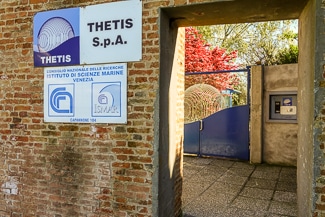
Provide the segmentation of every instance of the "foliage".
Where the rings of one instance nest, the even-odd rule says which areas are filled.
[[[237,56],[237,52],[233,51],[228,53],[227,50],[216,47],[213,48],[203,39],[201,34],[193,27],[186,28],[185,55],[185,72],[208,72],[222,70],[227,70],[236,69],[238,66],[234,62],[234,60]],[[229,73],[223,73],[219,74],[193,75],[185,77],[185,88],[189,88],[188,87],[198,83],[204,83],[209,84],[215,87],[220,90],[227,88],[231,88],[238,80],[236,75]]]
[[[259,64],[272,65],[282,63],[282,57],[281,53],[284,53],[286,57],[286,63],[293,63],[297,62],[298,52],[297,48],[298,40],[298,36],[296,28],[297,24],[297,20],[286,20],[282,21],[276,21],[253,23],[235,24],[231,24],[211,26],[205,26],[197,27],[199,31],[203,36],[204,40],[213,45],[222,48],[227,49],[227,51],[238,50],[238,56],[237,60],[239,65],[243,66]]]
[[[289,45],[289,48],[285,48],[278,53],[277,58],[277,64],[284,64],[297,63],[298,61],[298,46],[294,45]]]
[[[236,85],[235,85],[233,89],[234,89],[240,93],[236,93],[232,94],[232,97],[233,105],[243,105],[247,104],[247,81],[246,74],[238,74],[239,83],[238,81]]]

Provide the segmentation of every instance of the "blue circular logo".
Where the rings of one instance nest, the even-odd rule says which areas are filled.
[[[75,35],[71,24],[65,19],[61,17],[53,17],[45,22],[41,28],[38,35],[38,46],[39,52],[47,52],[52,50],[60,45],[66,41],[74,37]]]

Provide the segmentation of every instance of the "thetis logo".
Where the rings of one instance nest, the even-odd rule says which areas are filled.
[[[33,48],[35,52],[38,52],[37,56],[40,58],[41,64],[56,64],[71,63],[71,54],[65,55],[57,55],[65,52],[61,49],[65,49],[64,47],[58,48],[66,42],[75,37],[75,34],[72,25],[65,19],[61,17],[55,17],[46,21],[41,28],[38,34],[37,39],[37,48]],[[70,46],[67,43],[66,46]]]
[[[39,67],[57,66],[74,65],[79,65],[80,63],[80,15],[80,8],[69,8],[59,10],[42,12],[36,13],[34,18],[33,39],[34,66]]]
[[[71,24],[65,19],[61,17],[55,17],[46,21],[41,28],[37,37],[38,41],[38,46],[39,52],[48,52],[52,50],[62,44],[66,41],[74,37],[75,37],[74,31]]]
[[[105,82],[101,83],[93,83],[92,88],[93,93],[92,96],[92,103],[93,101],[92,110],[92,116],[99,117],[120,117],[121,115],[121,83],[119,82]]]
[[[68,117],[74,116],[74,84],[66,84],[64,85],[49,85],[49,116],[53,116]]]

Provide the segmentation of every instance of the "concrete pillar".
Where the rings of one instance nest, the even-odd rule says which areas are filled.
[[[262,143],[263,119],[263,114],[262,110],[263,106],[263,73],[262,66],[251,66],[251,92],[250,90],[251,97],[251,102],[250,125],[250,163],[262,163]]]

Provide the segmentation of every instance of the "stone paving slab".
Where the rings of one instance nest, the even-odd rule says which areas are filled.
[[[263,164],[257,165],[252,165],[247,162],[233,161],[224,159],[208,158],[201,158],[184,156],[183,202],[183,217],[279,217],[297,217],[296,171],[295,167],[272,166]]]
[[[248,197],[253,198],[267,200],[271,200],[273,196],[274,192],[274,190],[264,189],[259,188],[247,187],[245,186],[242,191],[241,191],[239,195],[244,197]]]
[[[269,180],[257,178],[254,178],[250,177],[250,178],[246,184],[245,186],[253,187],[257,188],[266,189],[274,189],[276,187],[277,181],[275,180]]]

